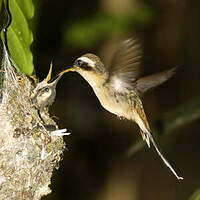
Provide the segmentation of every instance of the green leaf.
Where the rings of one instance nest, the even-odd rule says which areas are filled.
[[[12,61],[13,61],[19,71],[28,75],[31,75],[33,71],[34,67],[33,66],[33,57],[30,48],[31,44],[33,40],[33,35],[29,27],[29,22],[32,17],[33,17],[34,13],[34,8],[32,0],[10,0],[8,3],[10,14],[11,12],[11,23],[7,31],[7,39],[8,47]]]
[[[194,194],[188,199],[190,200],[200,200],[200,189],[199,189],[197,190],[196,190]]]

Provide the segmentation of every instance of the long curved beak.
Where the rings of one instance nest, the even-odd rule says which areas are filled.
[[[59,81],[63,74],[64,74],[70,71],[74,71],[74,67],[73,66],[69,66],[71,67],[61,72],[55,77],[51,79],[52,67],[51,65],[49,72],[48,76],[47,76],[46,80],[50,81],[50,83],[48,84],[56,86],[58,81]]]
[[[74,71],[74,66],[70,66],[68,69],[64,70],[58,74],[60,75],[58,76],[61,76],[66,73],[72,71]]]

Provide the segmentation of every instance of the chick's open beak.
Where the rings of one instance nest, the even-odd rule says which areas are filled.
[[[51,63],[49,71],[47,77],[45,79],[46,83],[50,85],[56,85],[58,81],[59,81],[63,74],[64,74],[70,71],[74,71],[74,66],[71,66],[67,69],[59,73],[56,77],[52,78],[52,63]]]
[[[45,80],[47,84],[51,79],[52,73],[52,62],[51,62],[49,71],[47,77],[46,76]]]

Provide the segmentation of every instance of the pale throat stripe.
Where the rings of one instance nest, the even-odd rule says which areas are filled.
[[[87,63],[92,67],[96,66],[95,65],[95,62],[90,59],[86,57],[80,57],[80,61],[81,59],[82,61]]]

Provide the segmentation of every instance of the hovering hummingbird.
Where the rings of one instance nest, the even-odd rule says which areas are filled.
[[[139,72],[141,61],[142,56],[142,52],[141,47],[137,39],[128,39],[121,43],[118,48],[114,54],[109,67],[106,67],[98,56],[90,53],[84,55],[76,59],[73,66],[61,72],[60,75],[70,71],[74,71],[79,73],[90,85],[93,89],[101,104],[105,109],[114,114],[118,116],[135,122],[138,124],[143,140],[145,140],[149,148],[150,146],[150,141],[165,164],[170,169],[177,179],[183,179],[182,177],[178,176],[176,172],[164,156],[160,151],[152,135],[149,124],[146,117],[142,103],[140,98],[142,94],[151,89],[161,84],[167,80],[172,77],[176,70],[176,67],[166,71],[158,73],[145,77],[139,78]]]

